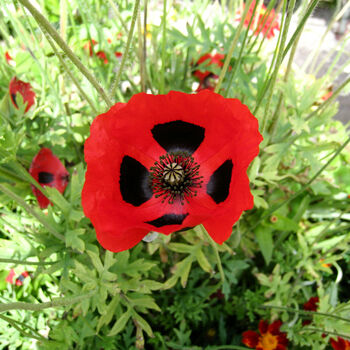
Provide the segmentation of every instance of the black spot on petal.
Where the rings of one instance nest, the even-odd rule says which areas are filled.
[[[47,184],[51,183],[54,179],[54,174],[47,172],[39,172],[38,175],[38,182],[41,184]]]
[[[152,191],[148,183],[149,173],[146,167],[145,167],[139,162],[133,158],[129,156],[124,156],[120,168],[120,177],[119,182],[120,186],[120,190],[123,200],[135,206],[139,206],[149,200],[152,196]]]
[[[162,124],[158,124],[153,127],[151,131],[154,139],[168,152],[185,151],[189,152],[191,155],[198,148],[204,139],[205,131],[203,127],[193,124],[179,120],[174,121]]]
[[[12,100],[15,106],[18,108],[18,105],[16,101],[16,93],[11,93]]]
[[[226,200],[229,194],[229,189],[231,181],[233,165],[232,160],[226,160],[221,166],[217,168],[210,178],[209,182],[207,186],[207,194],[212,197],[213,200],[218,204]]]
[[[160,227],[168,225],[181,225],[184,220],[189,214],[188,213],[186,214],[166,214],[154,220],[146,222],[147,223],[159,228]]]

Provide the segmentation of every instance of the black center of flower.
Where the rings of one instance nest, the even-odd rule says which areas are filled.
[[[162,203],[167,200],[169,204],[173,204],[177,199],[182,204],[190,198],[197,195],[197,189],[201,188],[203,181],[201,180],[204,176],[199,176],[199,170],[200,166],[188,152],[178,151],[180,152],[171,152],[164,155],[150,168],[150,186],[156,198],[162,197]]]

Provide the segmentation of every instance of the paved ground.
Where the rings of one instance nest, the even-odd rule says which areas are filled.
[[[308,21],[300,40],[295,59],[297,64],[302,67],[305,62],[305,59],[319,43],[319,40],[324,33],[333,13],[332,9],[328,7],[320,7],[315,10],[312,17]],[[335,48],[337,50],[325,66],[319,73],[318,76],[322,76],[327,70],[341,46],[341,35],[335,34],[337,27],[339,30],[339,23],[335,28],[328,33],[321,47],[320,54],[318,62],[320,62]],[[350,95],[345,96],[340,96],[338,100],[340,104],[340,109],[335,118],[346,123],[350,121]],[[344,52],[337,63],[337,67],[341,67],[346,62],[350,60],[350,38],[346,45]],[[335,89],[343,81],[349,77],[350,73],[350,63],[345,72],[339,76],[335,83]],[[348,19],[342,23],[343,29],[347,27],[348,30],[350,26],[350,19]],[[348,31],[348,38],[350,35]]]

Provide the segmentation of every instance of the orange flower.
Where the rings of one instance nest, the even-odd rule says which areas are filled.
[[[242,338],[243,336],[242,342],[247,346],[251,348],[255,348],[257,350],[287,350],[288,341],[287,338],[286,333],[280,332],[280,327],[283,323],[279,320],[278,320],[269,325],[266,321],[262,320],[259,323],[259,330],[260,334],[254,331],[247,331],[243,333]]]
[[[333,339],[330,340],[331,346],[332,346],[334,350],[350,350],[350,341],[348,340],[346,340],[340,337],[338,337],[337,341]]]

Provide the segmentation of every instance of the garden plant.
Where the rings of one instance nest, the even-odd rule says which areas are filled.
[[[267,350],[306,349],[350,349],[350,166],[349,129],[334,118],[339,110],[338,96],[350,93],[349,35],[344,34],[326,58],[320,57],[320,47],[350,7],[350,2],[323,2],[319,0],[214,0],[0,0],[0,349],[68,350],[73,349],[186,349],[190,350],[249,349]],[[321,33],[301,65],[294,60],[305,29],[317,6],[324,5],[334,12],[325,33]]]

